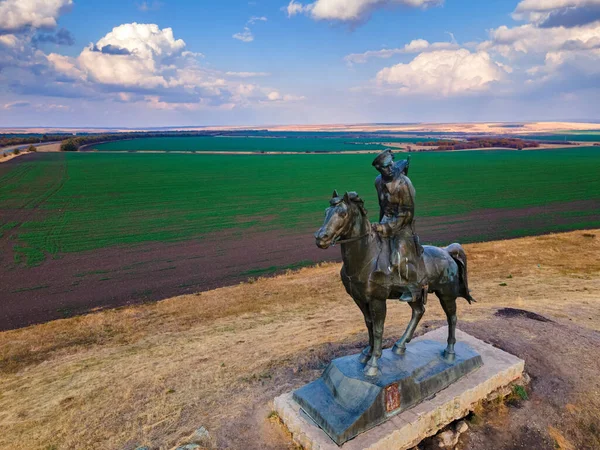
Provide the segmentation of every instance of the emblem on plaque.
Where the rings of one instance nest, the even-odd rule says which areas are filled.
[[[393,383],[385,388],[386,411],[389,413],[399,408],[401,403],[400,400],[400,395],[397,383]]]

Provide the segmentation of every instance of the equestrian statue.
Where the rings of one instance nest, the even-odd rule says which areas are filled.
[[[470,296],[467,280],[467,260],[465,252],[460,244],[455,243],[443,248],[420,244],[414,228],[415,202],[415,190],[408,176],[410,160],[395,161],[391,150],[386,150],[377,156],[372,165],[380,172],[375,182],[380,208],[379,222],[371,224],[362,199],[354,192],[347,192],[342,196],[334,191],[323,225],[315,234],[317,247],[324,249],[340,243],[343,262],[341,277],[346,290],[363,313],[369,336],[369,344],[362,352],[360,360],[364,365],[365,376],[375,376],[379,374],[378,361],[382,354],[382,345],[387,299],[407,302],[412,310],[412,317],[404,334],[395,344],[392,350],[396,355],[403,355],[425,311],[428,293],[435,293],[447,317],[449,327],[447,345],[443,355],[446,360],[453,361],[455,356],[456,300],[460,296],[470,303],[476,301]]]

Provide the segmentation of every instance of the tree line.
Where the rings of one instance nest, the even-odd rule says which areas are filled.
[[[504,148],[510,148],[520,150],[527,148],[536,148],[540,146],[540,142],[516,138],[469,138],[465,141],[448,140],[440,141],[431,141],[420,143],[424,146],[438,147],[434,150],[461,150],[466,149],[489,148],[499,147]]]
[[[65,139],[68,135],[64,134],[44,134],[40,136],[20,136],[10,135],[0,135],[0,148],[4,147],[21,145],[42,143],[45,142],[61,141]]]
[[[208,137],[221,136],[235,136],[258,135],[266,130],[246,130],[216,131],[208,130],[206,131],[164,131],[132,132],[89,134],[71,135],[73,134],[46,134],[35,136],[20,135],[8,134],[0,135],[0,148],[10,146],[33,144],[37,144],[46,142],[61,141],[61,151],[78,151],[81,146],[102,142],[140,138],[175,137],[199,137],[204,136]]]

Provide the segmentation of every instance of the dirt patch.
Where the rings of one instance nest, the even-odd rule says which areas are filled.
[[[567,323],[542,322],[524,317],[515,316],[510,318],[495,317],[479,322],[462,324],[461,329],[494,345],[518,356],[526,361],[526,370],[532,378],[528,400],[484,420],[484,424],[468,434],[468,444],[464,447],[470,449],[509,448],[568,448],[569,443],[573,449],[600,448],[600,397],[594,393],[600,392],[600,378],[597,374],[600,369],[600,333]]]
[[[539,314],[533,313],[533,312],[520,309],[512,308],[503,308],[499,310],[493,315],[500,317],[509,317],[507,318],[521,317],[542,322],[552,322],[551,320]]]
[[[135,448],[144,444],[153,449],[168,449],[181,442],[198,427],[205,426],[219,448],[270,449],[293,448],[284,429],[269,419],[272,398],[317,378],[332,357],[354,353],[368,341],[362,315],[344,291],[339,278],[339,264],[330,263],[281,276],[139,306],[111,310],[0,333],[0,448],[15,450],[30,448],[33,441],[40,448],[80,449]],[[600,403],[600,304],[597,293],[600,289],[600,240],[583,238],[582,231],[564,234],[468,245],[471,290],[479,302],[471,306],[459,302],[459,328],[525,359],[532,381],[528,400],[486,416],[465,436],[464,449],[552,448],[558,432],[576,448],[596,448]],[[401,335],[410,317],[410,307],[390,301],[385,334],[387,347]],[[445,314],[432,297],[419,334],[445,324]],[[494,314],[501,308],[513,308],[540,314],[554,322],[542,322],[521,316],[499,317]]]

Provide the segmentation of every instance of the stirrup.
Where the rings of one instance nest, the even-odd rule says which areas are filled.
[[[411,292],[409,291],[405,291],[399,299],[400,301],[409,303],[414,301],[414,298]]]

